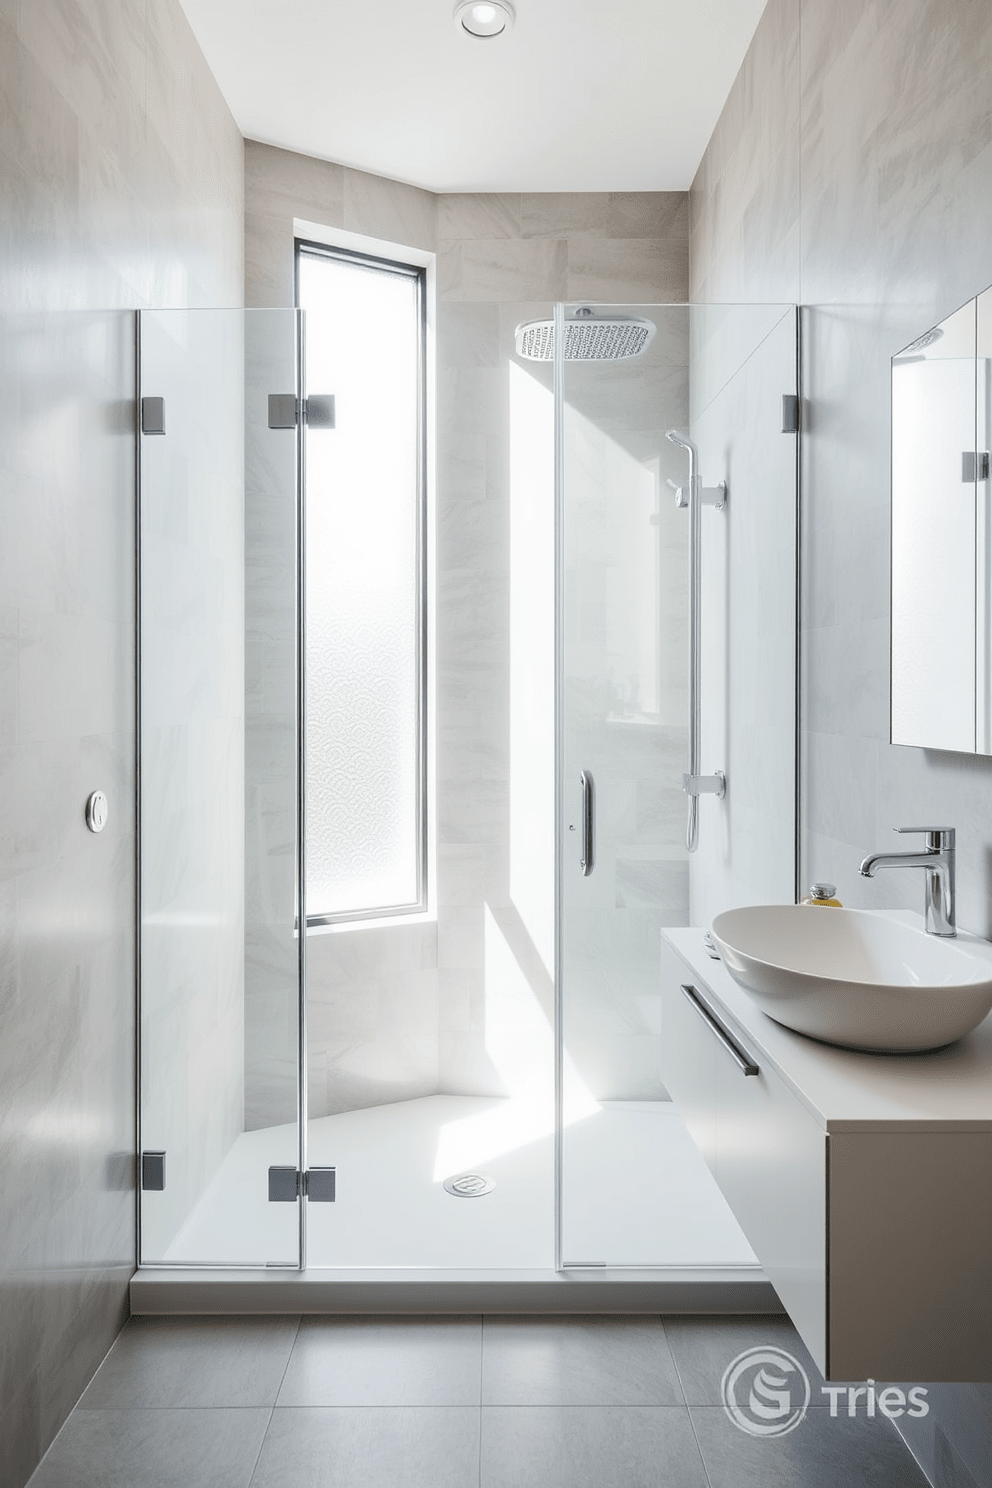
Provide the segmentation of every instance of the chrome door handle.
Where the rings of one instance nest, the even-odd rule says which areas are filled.
[[[594,794],[595,790],[592,773],[585,769],[580,776],[580,783],[582,791],[582,828],[581,845],[582,853],[580,864],[583,876],[590,876],[595,865],[594,844],[594,811],[595,807]]]
[[[694,987],[686,984],[681,984],[680,989],[692,1006],[707,1025],[744,1075],[749,1076],[757,1076],[760,1072],[759,1068],[741,1049]]]

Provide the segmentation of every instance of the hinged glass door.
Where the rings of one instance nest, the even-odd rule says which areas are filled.
[[[297,1195],[300,1043],[298,622],[297,613],[298,436],[294,422],[270,418],[270,394],[295,401],[298,388],[298,319],[292,310],[142,311],[139,322],[140,970],[141,1264],[298,1267],[301,1256],[301,1205]]]

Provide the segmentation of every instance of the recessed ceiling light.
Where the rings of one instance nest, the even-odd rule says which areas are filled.
[[[476,38],[490,38],[498,36],[509,30],[514,21],[514,10],[508,0],[460,0],[455,9],[454,20],[456,27],[462,32]]]

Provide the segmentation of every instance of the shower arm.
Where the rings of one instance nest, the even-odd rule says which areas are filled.
[[[689,459],[688,493],[685,497],[681,488],[676,488],[676,506],[688,509],[690,525],[689,548],[690,609],[689,624],[689,721],[688,770],[683,776],[683,788],[687,796],[686,848],[690,854],[697,850],[699,827],[699,795],[713,794],[722,799],[726,792],[726,779],[722,770],[707,776],[700,775],[701,737],[701,510],[704,503],[722,509],[726,505],[727,489],[725,481],[708,490],[701,487],[698,474],[698,450],[689,435],[677,430],[668,430],[666,438],[686,451]]]

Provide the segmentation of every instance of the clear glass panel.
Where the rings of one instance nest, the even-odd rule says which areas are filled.
[[[514,351],[517,325],[550,316],[550,305],[465,302],[451,298],[437,306],[438,412],[437,522],[440,576],[434,618],[438,653],[438,921],[425,923],[373,920],[324,928],[308,936],[309,1161],[337,1168],[338,1201],[308,1205],[308,1266],[550,1270],[554,1263],[554,577],[555,573],[554,434],[551,364],[524,361]],[[466,1199],[444,1191],[444,1183],[472,1172],[496,1185],[484,1196]]]
[[[559,990],[562,1079],[560,1238],[563,1265],[753,1267],[755,1258],[670,1100],[660,1077],[659,947],[661,927],[694,923],[682,774],[687,769],[688,679],[688,511],[677,509],[673,487],[687,485],[687,454],[665,438],[668,429],[689,430],[700,446],[702,483],[732,480],[731,512],[746,513],[762,474],[749,455],[753,442],[789,444],[790,466],[772,468],[772,498],[780,504],[793,546],[783,581],[792,607],[786,629],[795,634],[795,441],[781,439],[781,397],[795,388],[794,316],[788,328],[793,359],[750,382],[742,367],[785,314],[785,307],[742,311],[736,317],[675,306],[589,306],[597,317],[647,319],[656,330],[642,354],[622,361],[563,361],[563,467],[560,494],[560,738],[561,837]],[[704,647],[703,772],[730,767],[724,723],[706,697],[729,683],[710,627]],[[729,627],[719,561],[703,580]],[[715,837],[726,856],[726,833],[708,811],[701,818],[701,841]],[[585,812],[592,807],[593,871],[583,873]],[[728,513],[704,511],[704,541]],[[786,852],[786,897],[791,899],[793,831]],[[769,563],[783,560],[777,535],[769,531]],[[795,792],[789,756],[786,789]],[[725,390],[739,378],[736,401]]]
[[[892,531],[891,734],[893,743],[967,752],[976,751],[976,727],[984,735],[982,688],[975,689],[984,649],[978,620],[984,608],[976,539],[984,536],[984,510],[976,504],[976,473],[963,470],[963,454],[988,447],[976,442],[976,374],[984,378],[984,363],[976,360],[977,301],[973,300],[935,328],[929,345],[914,344],[892,360]],[[937,625],[920,595],[931,592],[941,594],[941,622]]]
[[[424,888],[421,513],[423,490],[422,415],[422,295],[420,274],[377,270],[323,253],[300,251],[298,295],[306,316],[306,393],[333,393],[337,401],[334,432],[308,429],[306,446],[307,892],[309,919],[358,916],[420,907]]]
[[[992,479],[976,480],[976,658],[976,752],[992,755]],[[992,459],[992,289],[979,296],[977,309],[976,426],[977,453]]]
[[[297,1166],[298,962],[296,933],[296,436],[267,428],[267,393],[294,391],[296,376],[296,331],[293,311],[202,310],[141,313],[141,394],[165,400],[165,434],[141,436],[140,538],[141,774],[141,1151],[165,1153],[165,1188],[141,1194],[141,1259],[144,1264],[296,1265],[299,1259],[299,1205],[268,1202],[268,1166]]]
[[[705,485],[726,478],[730,492],[724,511],[702,508],[701,526],[701,769],[727,772],[727,797],[700,797],[698,849],[690,858],[690,924],[707,926],[718,912],[749,903],[792,903],[796,896],[796,672],[797,436],[782,433],[782,396],[796,393],[796,307],[777,305],[692,307],[690,325],[691,431],[700,451],[700,473]]]

